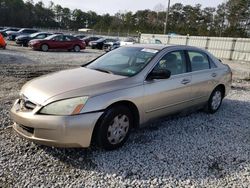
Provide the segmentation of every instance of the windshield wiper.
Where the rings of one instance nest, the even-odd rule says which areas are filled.
[[[113,72],[111,72],[111,71],[99,68],[93,68],[93,70],[95,70],[106,73],[111,74],[113,74]]]

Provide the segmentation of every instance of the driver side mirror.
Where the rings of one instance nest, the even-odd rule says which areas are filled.
[[[166,79],[170,78],[171,74],[171,71],[170,71],[166,69],[160,69],[156,70],[152,70],[151,74],[150,72],[148,76],[147,75],[147,80],[162,79]]]

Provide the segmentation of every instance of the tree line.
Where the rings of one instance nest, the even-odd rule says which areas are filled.
[[[43,28],[57,28],[75,30],[87,27],[99,32],[116,33],[124,33],[135,34],[139,32],[144,33],[162,34],[165,22],[166,15],[166,11],[163,5],[159,4],[155,6],[153,10],[140,10],[134,13],[132,12],[119,12],[113,15],[107,14],[100,15],[93,11],[85,12],[79,9],[70,10],[69,8],[64,7],[55,4],[51,1],[47,7],[42,1],[35,3],[31,0],[24,1],[22,0],[0,0],[0,26],[30,27]],[[250,35],[250,0],[228,0],[227,2],[221,4],[216,7],[202,7],[199,3],[194,6],[188,5],[184,5],[180,3],[173,4],[170,8],[167,26],[167,32],[183,35],[210,36],[241,37],[246,37]]]

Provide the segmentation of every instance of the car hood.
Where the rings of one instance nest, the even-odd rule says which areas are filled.
[[[126,86],[126,84],[121,83],[128,78],[127,77],[105,73],[81,67],[82,68],[71,69],[49,74],[35,79],[30,81],[23,86],[21,93],[31,101],[35,103],[43,105],[43,104],[62,99],[67,98],[82,96],[91,96],[99,94],[108,92]]]

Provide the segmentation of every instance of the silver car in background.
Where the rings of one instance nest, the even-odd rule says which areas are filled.
[[[13,129],[22,136],[35,142],[47,145],[62,147],[89,147],[93,141],[99,146],[107,150],[115,149],[123,145],[128,138],[131,129],[145,125],[151,120],[197,106],[202,107],[209,113],[215,113],[220,107],[223,99],[229,92],[232,79],[232,73],[229,67],[223,64],[211,54],[204,50],[193,47],[185,46],[142,45],[137,44],[118,48],[79,68],[57,72],[37,78],[25,84],[20,93],[20,98],[16,100],[10,113],[14,122]]]

